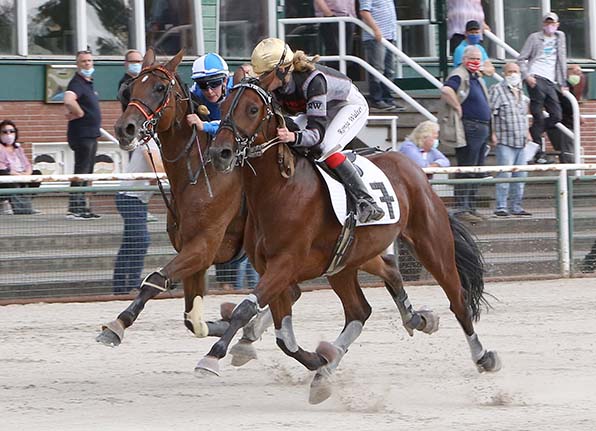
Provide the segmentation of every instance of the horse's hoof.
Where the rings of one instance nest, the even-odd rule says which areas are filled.
[[[120,345],[124,337],[124,327],[118,320],[107,323],[109,324],[102,326],[102,332],[96,337],[96,341],[106,346],[111,347],[116,347]]]
[[[322,373],[318,372],[313,379],[311,383],[309,397],[309,403],[313,405],[319,404],[326,400],[331,396],[332,392],[332,385],[330,377],[326,373]]]
[[[233,311],[237,304],[229,302],[225,302],[220,305],[220,312],[222,319],[222,320],[230,322]]]
[[[431,334],[435,332],[439,329],[439,321],[440,317],[431,310],[427,309],[422,309],[418,311],[419,314],[425,322],[425,326],[423,327],[422,332],[427,334]]]
[[[482,358],[476,362],[477,369],[480,373],[487,372],[498,372],[502,368],[502,364],[500,359],[497,353],[493,351],[486,351]]]
[[[194,370],[197,377],[204,376],[220,376],[219,363],[219,359],[211,356],[205,356],[198,362]]]
[[[232,346],[229,352],[232,356],[231,363],[233,366],[238,367],[242,366],[252,360],[257,360],[257,353],[252,343],[248,341],[243,341],[242,339]]]
[[[334,363],[341,354],[341,353],[337,347],[331,343],[325,341],[319,342],[316,352],[326,360],[328,364]]]

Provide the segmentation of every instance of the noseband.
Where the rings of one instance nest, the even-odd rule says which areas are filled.
[[[222,130],[227,129],[231,131],[237,146],[235,157],[237,166],[244,166],[247,159],[260,157],[270,148],[280,143],[279,139],[276,135],[273,139],[267,139],[265,126],[273,116],[277,114],[272,102],[272,95],[257,84],[258,80],[254,79],[241,82],[233,87],[231,91],[238,90],[234,97],[230,108],[227,115],[221,122],[218,132]],[[252,134],[247,133],[239,128],[235,122],[233,116],[234,111],[237,107],[242,95],[247,89],[255,91],[265,106],[265,114],[261,119],[259,124]],[[259,134],[262,134],[265,142],[258,145],[253,145]]]

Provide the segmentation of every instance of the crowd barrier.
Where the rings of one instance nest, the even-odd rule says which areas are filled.
[[[19,177],[0,177],[0,188],[7,182],[41,182],[41,188],[1,188],[2,212],[0,216],[0,265],[2,272],[0,283],[0,303],[38,299],[112,297],[114,260],[122,241],[123,222],[115,206],[115,193],[129,189],[120,184],[121,180],[155,178],[155,174],[143,174]],[[479,209],[484,221],[471,226],[486,260],[486,276],[493,279],[513,277],[527,278],[584,276],[580,270],[581,261],[596,239],[596,188],[596,164],[513,167],[431,168],[426,172],[438,174],[431,182],[450,210],[453,206],[450,188],[459,182],[479,184]],[[149,206],[151,220],[148,225],[152,240],[145,259],[144,274],[165,265],[175,254],[166,232],[166,209],[156,185],[133,189],[155,191]],[[524,208],[533,214],[528,217],[496,217],[494,212],[495,183],[522,181],[526,183]],[[398,241],[395,245],[395,252],[399,257],[401,270],[406,282],[432,282],[430,276]],[[101,215],[100,219],[74,220],[67,218],[68,195],[74,191],[86,193],[93,211]],[[237,267],[222,267],[218,274],[212,266],[207,274],[210,291],[233,287],[237,276]],[[10,198],[19,195],[29,195],[38,214],[10,215]],[[497,178],[496,172],[526,169],[531,175],[522,180]],[[456,179],[444,178],[456,172],[491,172],[490,178]],[[93,186],[72,188],[66,185],[72,179],[93,181]],[[362,274],[362,283],[379,285],[381,280]],[[245,291],[252,286],[247,278],[236,284]],[[305,287],[327,284],[323,279],[304,283]]]

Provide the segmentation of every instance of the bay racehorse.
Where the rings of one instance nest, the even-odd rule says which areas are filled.
[[[226,322],[205,322],[203,315],[203,297],[206,292],[205,274],[210,265],[230,261],[241,252],[247,211],[241,211],[241,190],[238,186],[239,175],[219,175],[205,159],[205,151],[210,139],[205,133],[193,130],[186,122],[186,115],[193,112],[189,91],[181,81],[176,71],[183,55],[182,51],[165,64],[157,64],[153,50],[149,48],[144,58],[141,72],[133,81],[131,87],[131,101],[115,125],[115,132],[122,149],[130,151],[138,144],[137,137],[155,137],[159,145],[164,166],[171,187],[171,199],[164,196],[167,206],[167,228],[170,240],[178,254],[162,268],[150,274],[142,281],[138,295],[128,307],[118,315],[117,319],[103,326],[97,341],[109,346],[117,346],[122,342],[125,329],[131,326],[150,299],[171,288],[173,282],[182,280],[185,300],[184,322],[187,328],[198,337],[221,334]],[[253,335],[248,337],[253,342],[260,334]],[[213,198],[225,195],[225,199]]]
[[[218,132],[209,149],[209,154],[215,168],[233,177],[246,194],[249,220],[245,236],[245,248],[257,271],[262,275],[254,293],[249,295],[234,308],[229,326],[222,337],[198,363],[196,371],[219,374],[219,360],[224,357],[236,332],[264,307],[269,306],[273,316],[277,345],[286,353],[316,373],[311,385],[310,402],[319,403],[331,394],[330,376],[349,347],[360,334],[372,311],[358,283],[357,274],[359,268],[381,277],[399,309],[404,325],[410,334],[416,329],[431,333],[436,323],[433,318],[412,310],[393,256],[380,257],[398,236],[409,243],[420,261],[441,286],[450,302],[450,308],[463,329],[475,364],[480,372],[499,370],[501,366],[497,353],[484,349],[473,327],[473,319],[478,319],[483,299],[483,262],[479,249],[465,227],[449,215],[444,204],[432,189],[423,171],[397,152],[387,152],[369,157],[388,177],[398,197],[401,219],[395,224],[357,227],[351,251],[341,271],[327,278],[341,301],[345,315],[345,326],[334,343],[321,342],[315,352],[304,351],[296,341],[292,325],[292,305],[290,286],[323,275],[327,270],[341,227],[334,214],[328,192],[311,162],[302,156],[296,159],[295,174],[288,178],[279,174],[277,151],[270,150],[280,144],[276,138],[279,119],[272,104],[272,97],[254,80],[237,84],[222,105],[223,118]],[[241,170],[241,180],[235,173]]]

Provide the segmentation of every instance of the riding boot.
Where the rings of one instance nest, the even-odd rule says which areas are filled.
[[[344,185],[347,193],[352,197],[356,203],[358,215],[358,221],[361,223],[380,220],[384,215],[384,211],[376,204],[374,200],[369,194],[361,178],[353,164],[346,158],[342,163],[333,169]]]

